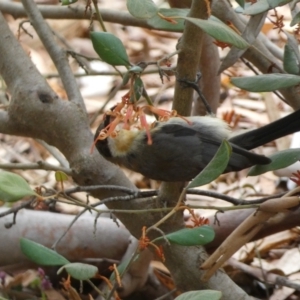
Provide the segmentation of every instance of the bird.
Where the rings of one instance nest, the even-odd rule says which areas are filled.
[[[114,163],[139,173],[151,179],[160,181],[171,182],[189,181],[196,177],[209,163],[219,148],[223,140],[227,140],[232,148],[232,153],[224,173],[243,170],[254,165],[265,165],[270,163],[271,159],[263,155],[257,154],[250,151],[269,142],[300,130],[300,109],[289,115],[262,127],[252,130],[237,134],[233,133],[226,122],[212,115],[184,117],[171,117],[166,121],[157,121],[148,129],[130,129],[120,128],[116,135],[99,139],[99,134],[112,120],[112,115],[107,113],[96,131],[94,139],[96,148],[103,157]],[[149,134],[151,138],[151,143],[149,143]]]

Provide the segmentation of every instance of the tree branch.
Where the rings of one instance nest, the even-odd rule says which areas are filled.
[[[38,8],[44,18],[49,19],[83,19],[90,20],[92,17],[92,12],[86,10],[84,5],[61,6],[47,5],[37,5]],[[153,26],[148,25],[146,21],[135,18],[126,12],[112,10],[106,9],[101,9],[101,13],[103,20],[107,22],[111,22],[121,24],[127,26],[141,27],[150,29],[154,29]],[[17,3],[6,0],[0,0],[0,12],[11,14],[15,18],[22,18],[26,17],[26,13],[21,3]]]
[[[83,99],[81,95],[73,74],[69,65],[66,53],[66,51],[57,44],[54,39],[51,28],[49,26],[45,21],[33,0],[22,0],[24,7],[32,25],[35,29],[38,35],[46,49],[53,61],[59,73],[65,89],[69,99],[80,105],[81,109],[86,112],[86,110]]]
[[[57,166],[49,164],[49,163],[43,161],[39,161],[36,163],[0,163],[0,168],[6,170],[17,170],[15,169],[24,170],[30,170],[28,169],[34,170],[38,169],[54,171],[61,171],[67,174],[67,175],[71,175],[71,171],[70,169]]]

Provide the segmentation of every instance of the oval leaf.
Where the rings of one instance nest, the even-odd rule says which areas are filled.
[[[285,71],[290,74],[299,75],[299,68],[297,56],[292,47],[287,44],[286,43],[284,50],[284,61],[283,59],[284,69]]]
[[[129,81],[131,77],[130,74],[130,72],[126,72],[123,77],[122,84],[122,86],[125,86]]]
[[[126,259],[125,261],[118,265],[117,269],[119,274],[122,275],[123,275],[123,274],[128,267],[129,263],[133,262],[130,260],[132,259]],[[115,272],[112,272],[111,276],[110,277],[110,281],[114,281],[115,279]]]
[[[244,11],[244,14],[249,15],[253,15],[261,13],[266,11],[270,9],[272,9],[271,8],[267,0],[260,0],[262,1],[257,1],[257,2],[252,4],[252,5],[247,6]]]
[[[68,180],[68,175],[65,173],[61,171],[56,171],[55,174],[55,180],[58,182],[60,182]]]
[[[70,276],[78,280],[86,280],[92,278],[97,274],[98,270],[98,268],[92,265],[80,263],[70,263],[63,266],[63,267],[59,269],[57,273],[59,274],[64,268]]]
[[[189,9],[182,9],[170,8],[172,9],[161,8],[158,12],[165,17],[176,18],[177,24],[174,24],[167,21],[163,19],[157,14],[153,17],[151,19],[147,20],[147,24],[148,24],[155,29],[167,31],[182,32],[184,28],[184,20],[182,19],[177,19],[177,18],[182,17],[186,17],[189,11]]]
[[[127,67],[130,65],[129,60],[125,48],[122,43],[120,39],[110,33],[104,32],[91,32],[91,38],[93,45],[94,49],[102,60],[107,63],[114,66],[122,65]]]
[[[298,12],[293,18],[290,24],[291,28],[292,27],[297,24],[300,23],[300,12]]]
[[[215,233],[212,227],[205,225],[204,226],[192,228],[185,228],[177,231],[155,239],[151,242],[153,242],[164,239],[168,239],[170,243],[186,246],[204,245],[210,242],[214,239],[215,235]]]
[[[185,19],[191,22],[202,29],[205,32],[217,40],[234,46],[240,49],[242,49],[246,48],[250,46],[242,37],[235,32],[228,26],[219,20],[215,18],[211,18],[207,20],[197,19],[195,18],[185,17]]]
[[[20,241],[20,245],[22,253],[28,257],[28,258],[34,262],[39,265],[54,266],[64,265],[70,263],[68,260],[56,252],[42,245],[25,238],[21,238]]]
[[[221,299],[222,295],[223,294],[219,291],[211,290],[203,290],[199,291],[192,291],[186,292],[182,294],[175,298],[175,300],[217,300]]]
[[[262,174],[269,171],[272,171],[280,169],[287,167],[296,162],[300,160],[300,148],[292,148],[294,149],[289,149],[278,152],[274,154],[269,157],[272,161],[270,164],[264,165],[258,165],[251,167],[248,173],[248,176],[254,176]]]
[[[1,171],[0,174],[0,200],[6,202],[14,202],[19,200],[27,196],[33,196],[37,195],[30,187],[26,181],[20,176],[11,172]]]
[[[135,255],[137,256],[132,260],[131,258],[127,259],[117,266],[117,269],[120,276],[122,277],[125,272],[128,268],[129,264],[136,260],[137,259],[139,255]],[[116,280],[115,275],[116,275],[115,272],[112,272],[109,279],[110,279],[111,283],[112,282]]]
[[[144,87],[143,82],[140,77],[136,77],[138,78],[135,78],[133,87],[134,89],[134,94],[132,94],[130,99],[130,103],[135,103],[139,100],[143,93],[144,89]]]
[[[293,1],[294,0],[267,0],[271,8],[275,8],[279,6],[282,6]]]
[[[293,0],[261,0],[249,6],[244,10],[244,14],[250,15],[254,15],[271,9],[280,6],[282,6],[292,1]]]
[[[276,73],[278,74],[270,74],[247,77],[240,78],[240,77],[231,77],[231,83],[240,88],[248,91],[255,92],[261,92],[272,91],[285,88],[291,87],[296,85],[300,83],[300,76],[287,74]]]
[[[236,1],[243,9],[245,6],[245,0],[236,0]]]
[[[152,0],[127,0],[127,8],[130,14],[135,17],[139,19],[149,19],[156,15],[156,14],[158,11],[158,9],[155,4]]]
[[[77,2],[79,0],[61,0],[61,3],[63,6],[72,4]]]
[[[201,186],[211,182],[214,180],[223,173],[227,166],[231,155],[232,150],[230,145],[225,139],[220,146],[218,150],[215,155],[209,163],[193,181],[189,184],[187,188],[189,188]]]

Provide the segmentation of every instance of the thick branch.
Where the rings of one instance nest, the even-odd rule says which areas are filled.
[[[34,66],[9,29],[1,13],[0,14],[0,71],[12,95],[7,112],[0,112],[0,131],[4,133],[41,139],[56,147],[63,153],[70,164],[73,179],[80,185],[94,185],[98,184],[117,185],[135,189],[134,185],[126,178],[121,170],[104,159],[95,150],[91,155],[90,150],[93,143],[93,137],[89,127],[86,112],[73,101],[63,101],[57,97]],[[139,237],[141,233],[141,228],[146,223],[143,215],[138,215],[133,219],[130,214],[116,214],[121,221],[125,224],[129,231]],[[123,201],[114,201],[107,204],[110,208],[121,209],[136,209],[143,208],[144,203]],[[123,193],[109,190],[99,190],[92,195],[99,198],[119,195]],[[129,272],[128,275],[134,279],[135,286],[142,284],[137,275]],[[139,259],[149,261],[149,251],[144,251]]]
[[[67,52],[56,43],[54,38],[50,27],[44,20],[39,10],[33,0],[22,0],[23,4],[32,25],[35,29],[38,35],[49,54],[53,61],[59,73],[65,89],[69,99],[70,100],[74,101],[81,106],[81,109],[86,110],[83,99],[81,95],[73,74],[69,65],[66,53]]]
[[[2,14],[0,12],[0,51],[1,55],[0,60],[0,73],[7,85],[10,92],[11,92],[20,84],[28,85],[47,86],[46,82],[40,75],[36,68],[32,63],[28,55],[24,55],[24,50],[20,46],[18,42],[10,30]]]
[[[206,34],[204,35],[202,51],[200,59],[199,68],[202,75],[200,80],[200,84],[201,90],[204,96],[208,102],[213,112],[216,113],[218,107],[220,103],[220,76],[218,72],[220,65],[220,59],[218,49],[214,43],[214,39]],[[194,102],[193,115],[206,115],[207,112],[202,100],[198,97]]]
[[[166,265],[170,271],[179,289],[185,291],[190,290],[205,289],[207,288],[221,290],[223,299],[232,299],[233,294],[235,299],[248,299],[246,293],[233,283],[231,279],[224,273],[220,271],[208,282],[199,281],[203,274],[199,267],[207,257],[207,255],[203,247],[187,247],[172,245],[172,247],[164,246],[166,261]],[[181,79],[195,80],[198,69],[201,52],[202,42],[204,34],[199,28],[187,22],[185,26],[184,33],[180,41],[179,48],[181,52],[179,53],[177,69],[177,76]],[[173,108],[177,110],[180,114],[186,115],[190,115],[193,93],[192,89],[182,87],[180,83],[176,82],[175,91],[174,104]],[[182,186],[177,183],[164,183],[160,192],[160,199],[164,199],[170,206],[176,203]],[[193,0],[190,15],[191,17],[207,19],[207,1]],[[174,228],[182,225],[182,216],[177,214],[177,218],[170,220],[173,222],[165,225],[170,225]],[[182,257],[188,258],[182,261]]]
[[[52,91],[44,79],[39,73],[17,41],[8,27],[1,13],[0,14],[0,72],[12,94],[12,98],[7,112],[0,112],[0,131],[3,133],[24,136],[41,139],[58,148],[65,156],[69,162],[72,169],[74,179],[81,185],[89,185],[102,183],[107,184],[118,184],[132,188],[134,187],[121,173],[118,168],[104,160],[97,152],[90,154],[90,149],[93,142],[93,137],[90,130],[86,114],[76,103],[67,101],[60,100]]]

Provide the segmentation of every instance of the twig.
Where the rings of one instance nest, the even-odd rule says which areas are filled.
[[[265,285],[267,285],[267,281],[266,272],[264,271],[261,257],[260,253],[257,246],[256,241],[255,243],[255,253],[259,261],[260,268],[261,272],[261,275],[263,279]],[[266,289],[265,287],[267,299],[269,299],[270,296],[269,293],[267,286]]]
[[[237,260],[233,258],[230,258],[228,262],[233,267],[253,276],[254,276],[260,280],[262,280],[263,279],[261,273],[264,273],[264,277],[266,278],[266,282],[269,284],[284,286],[289,287],[298,291],[300,291],[300,284],[292,281],[292,280],[282,276],[269,272],[263,271],[256,267],[250,266]]]
[[[204,106],[208,115],[213,116],[214,114],[208,102],[202,92],[199,86],[199,81],[201,78],[201,74],[202,73],[198,72],[195,81],[193,81],[182,79],[177,78],[177,82],[178,81],[184,85],[185,85],[192,88],[196,91]]]
[[[122,193],[137,195],[154,195],[158,192],[154,191],[152,191],[142,192],[128,188],[120,186],[112,185],[94,185],[90,186],[77,186],[73,188],[68,189],[63,192],[66,194],[70,194],[78,192],[88,192],[100,190],[106,190],[124,192]]]
[[[115,71],[95,71],[91,70],[88,74],[83,73],[77,73],[73,75],[77,78],[92,76],[118,76],[121,74]],[[177,66],[167,67],[160,67],[160,69],[164,72],[174,72]],[[58,78],[61,76],[57,73],[49,73],[43,75],[44,77],[49,79],[52,78]],[[152,68],[148,68],[150,69],[145,70],[142,75],[153,74],[157,73],[157,69]],[[97,58],[87,58],[86,56],[86,59],[93,60],[100,60]],[[81,56],[83,55],[77,54],[72,54],[72,56]],[[121,72],[122,77],[128,72]],[[69,52],[74,53],[73,51],[68,51],[69,54]]]
[[[223,200],[232,204],[237,205],[259,204],[264,202],[270,199],[281,197],[287,193],[282,193],[270,196],[257,199],[249,200],[244,200],[235,198],[219,193],[211,191],[200,190],[196,189],[188,189],[187,191],[187,195],[201,195],[210,197]],[[189,201],[195,201],[190,199],[189,199]]]
[[[256,70],[252,65],[252,64],[242,57],[240,57],[241,61],[251,70],[254,74],[259,75],[259,71],[258,73]],[[280,99],[285,102],[286,102],[285,98],[278,92],[277,91],[273,91],[274,94]]]
[[[9,170],[16,169],[23,170],[27,170],[31,169],[32,170],[39,169],[53,171],[61,171],[67,174],[68,175],[72,175],[72,173],[71,169],[58,166],[52,165],[44,161],[39,161],[36,163],[0,163],[0,168],[3,169]]]
[[[30,207],[31,205],[35,200],[35,198],[30,198],[32,199],[23,202],[17,206],[11,208],[1,213],[0,214],[0,218],[8,215],[13,213],[17,213],[20,210],[24,208]]]
[[[167,220],[174,214],[179,210],[180,210],[180,207],[184,200],[186,193],[186,188],[184,188],[181,193],[176,205],[170,212],[153,225],[147,229],[147,233],[155,228],[157,228]]]
[[[84,5],[74,5],[73,7],[65,6],[37,5],[38,8],[44,18],[49,19],[74,19],[81,20],[79,19],[90,20],[92,17],[92,12],[86,10]],[[101,13],[102,17],[105,22],[111,22],[130,26],[146,28],[166,31],[165,28],[160,29],[153,26],[149,25],[147,21],[133,17],[129,13],[120,11],[121,10],[116,11],[111,9],[101,9]],[[26,13],[21,3],[10,2],[10,0],[0,0],[0,9],[2,12],[11,14],[15,18],[22,18],[26,17]],[[168,31],[178,32],[178,30],[173,30],[169,29]]]
[[[72,56],[77,62],[80,67],[87,73],[89,72],[90,68],[87,62],[87,60],[84,55],[79,55],[74,51],[73,50],[71,46],[66,40],[66,39],[57,32],[56,31],[52,29],[52,32],[66,48],[67,49],[66,53]]]
[[[52,146],[48,144],[44,141],[39,139],[35,139],[38,143],[42,145],[55,159],[65,168],[69,168],[69,163],[63,155],[57,148]]]
[[[19,23],[18,34],[18,38],[19,40],[20,36],[21,29],[29,36],[33,39],[33,35],[28,32],[23,25],[26,23],[30,23],[30,21],[28,20],[24,20]]]
[[[122,81],[117,85],[116,85],[112,92],[108,95],[108,97],[104,103],[100,108],[99,110],[95,112],[89,123],[91,127],[92,125],[95,121],[99,115],[99,114],[103,113],[105,108],[110,101],[110,100],[114,98],[114,97],[117,93],[123,86],[123,82]],[[116,73],[115,75],[117,75]]]

